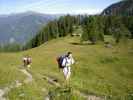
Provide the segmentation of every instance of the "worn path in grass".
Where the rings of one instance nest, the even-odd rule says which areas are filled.
[[[31,74],[25,69],[21,69],[20,71],[27,76],[25,80],[22,82],[26,83],[29,83],[33,81],[33,78]]]
[[[88,100],[104,100],[106,99],[95,95],[91,95],[83,93],[78,90],[74,89],[74,93],[78,94],[83,97],[87,99]],[[60,88],[63,86],[59,83],[57,82],[59,81],[54,81],[56,80],[52,78],[45,75],[43,75],[43,79],[47,80],[49,83],[57,87],[61,87]],[[49,97],[49,96],[48,95],[48,97]]]
[[[2,89],[0,89],[0,100],[8,100],[8,99],[4,97],[7,93],[8,94],[9,91],[10,93],[11,89],[21,87],[19,86],[23,86],[21,85],[25,83],[26,84],[27,84],[33,81],[33,78],[31,74],[25,69],[19,69],[19,71],[20,71],[24,74],[26,75],[26,79],[22,82],[18,81],[20,80],[16,80],[16,81],[11,83],[9,86],[5,87]]]

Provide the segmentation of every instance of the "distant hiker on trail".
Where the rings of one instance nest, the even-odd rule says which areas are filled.
[[[59,68],[62,69],[65,79],[68,80],[70,78],[71,72],[71,67],[69,67],[73,64],[74,64],[75,61],[74,60],[72,56],[72,52],[69,52],[65,55],[64,55],[57,57],[57,60]]]
[[[31,61],[32,63],[31,57],[27,56],[25,56],[24,58],[23,56],[23,61],[24,67],[28,67],[28,69],[31,65]]]

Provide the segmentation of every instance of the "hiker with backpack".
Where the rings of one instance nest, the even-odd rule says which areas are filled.
[[[69,67],[73,64],[74,64],[75,61],[74,60],[72,56],[72,52],[69,52],[65,55],[63,55],[57,58],[58,65],[60,69],[62,69],[65,79],[68,80],[70,78],[71,72],[71,67]]]
[[[26,56],[24,57],[23,58],[23,63],[24,67],[28,67],[28,69],[31,65],[31,61],[32,63],[31,57],[27,56]]]

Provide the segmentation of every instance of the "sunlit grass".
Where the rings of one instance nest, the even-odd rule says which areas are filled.
[[[62,72],[59,71],[58,68],[57,64],[56,59],[57,56],[69,51],[73,52],[73,55],[76,61],[76,62],[72,67],[72,73],[70,81],[69,86],[73,88],[88,94],[103,95],[123,96],[133,92],[133,63],[132,58],[133,60],[132,50],[132,44],[133,46],[132,40],[129,40],[129,42],[125,44],[120,43],[120,44],[112,46],[114,47],[112,48],[106,48],[103,43],[99,43],[95,45],[84,45],[80,44],[80,38],[78,37],[69,37],[68,35],[68,37],[52,40],[36,48],[25,51],[24,52],[4,54],[4,53],[0,54],[0,85],[1,87],[5,85],[6,84],[10,84],[13,80],[20,79],[20,80],[24,79],[24,75],[20,72],[18,71],[18,67],[22,65],[22,64],[21,60],[23,56],[29,54],[32,58],[32,63],[30,71],[35,79],[37,81],[35,81],[31,84],[24,86],[19,89],[16,89],[9,93],[9,98],[17,98],[19,92],[25,91],[28,96],[25,97],[25,100],[31,100],[27,98],[37,97],[35,98],[37,99],[30,99],[33,100],[41,100],[43,97],[41,89],[45,87],[48,91],[47,90],[48,93],[50,89],[54,91],[55,87],[49,84],[46,80],[42,79],[41,75],[42,76],[45,75],[50,76],[57,79],[60,84],[64,84],[64,78]],[[108,41],[112,41],[112,37],[109,37]]]

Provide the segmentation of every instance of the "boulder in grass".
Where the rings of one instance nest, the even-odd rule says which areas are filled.
[[[105,42],[105,47],[108,48],[112,48],[113,47],[111,43],[107,42]]]

